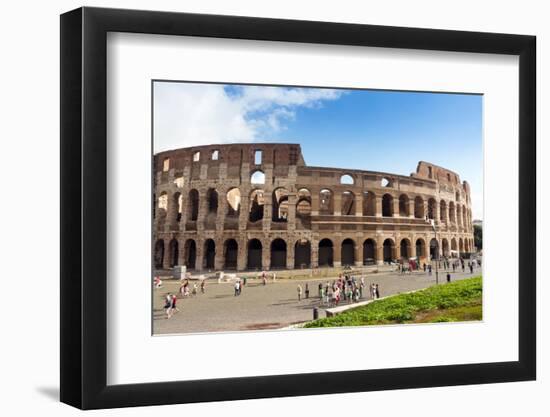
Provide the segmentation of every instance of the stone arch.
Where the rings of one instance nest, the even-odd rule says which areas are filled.
[[[388,238],[384,240],[383,245],[383,258],[384,262],[392,262],[395,258],[395,243],[393,239],[389,238]]]
[[[177,239],[174,238],[170,240],[169,247],[169,266],[172,267],[178,265],[179,261],[179,244]]]
[[[465,205],[462,206],[462,211],[463,225],[466,229],[468,227],[468,223],[466,207]]]
[[[342,241],[341,246],[341,265],[344,266],[349,265],[354,267],[355,261],[355,244],[354,240],[350,238],[347,238]]]
[[[415,252],[418,259],[426,257],[426,245],[424,239],[420,238],[418,238],[415,243],[415,247],[416,251]]]
[[[218,192],[213,188],[209,188],[207,192],[207,210],[208,214],[212,214],[215,215],[217,214],[218,206]]]
[[[352,175],[348,174],[345,174],[340,177],[340,184],[351,185],[353,185],[355,182],[354,178]]]
[[[264,210],[265,198],[264,191],[260,189],[256,189],[250,192],[250,196],[249,221],[254,222],[262,220],[264,216]]]
[[[295,265],[294,265],[296,269],[305,268],[310,268],[311,264],[311,242],[306,239],[299,239],[295,244]]]
[[[238,217],[240,212],[241,198],[241,194],[239,188],[232,188],[227,191],[226,195],[227,205],[227,211],[226,215],[230,217]]]
[[[256,185],[261,185],[265,184],[265,175],[263,171],[259,170],[254,170],[256,171],[253,171],[250,177],[250,180],[251,184]]]
[[[183,208],[183,197],[181,193],[177,192],[172,195],[172,205],[173,209],[171,209],[171,213],[172,222],[178,223],[181,221]]]
[[[375,264],[376,262],[376,242],[375,240],[371,238],[367,238],[363,243],[363,264],[366,265],[371,264]]]
[[[463,226],[462,217],[462,209],[460,204],[456,204],[456,218],[457,224],[460,228],[461,227]]]
[[[258,239],[254,238],[249,240],[247,246],[247,268],[255,270],[262,268],[262,242]]]
[[[428,201],[428,215],[427,213],[428,219],[435,219],[436,215],[436,200],[433,198],[429,198]]]
[[[445,223],[447,222],[447,205],[445,201],[446,200],[441,200],[440,203],[440,222]]]
[[[470,253],[471,252],[470,250],[469,243],[469,239],[465,239],[464,241],[465,251],[466,253]]]
[[[164,240],[162,239],[158,239],[155,244],[154,257],[154,264],[156,269],[161,269],[163,268],[164,256]]]
[[[399,215],[402,217],[408,217],[410,213],[409,212],[409,199],[408,195],[402,193],[399,197]]]
[[[439,242],[434,238],[433,237],[430,241],[430,259],[435,260],[438,258],[439,246]]]
[[[450,201],[449,204],[449,213],[450,223],[454,224],[456,223],[455,206],[454,202]]]
[[[189,269],[195,269],[196,265],[196,244],[195,240],[191,239],[189,239],[185,242],[184,249],[184,263],[187,267]]]
[[[456,256],[456,251],[458,250],[457,243],[455,238],[452,238],[451,241],[451,256]]]
[[[319,260],[319,266],[333,266],[333,243],[330,239],[326,238],[320,241],[319,244],[318,256]]]
[[[325,188],[320,190],[319,195],[319,213],[325,215],[334,213],[334,209],[333,194],[331,190]]]
[[[458,245],[459,243],[459,253],[462,254],[464,253],[464,249],[463,240],[462,238],[459,238]]]
[[[363,199],[363,215],[366,216],[375,216],[376,214],[376,198],[375,194],[371,191],[366,191],[368,192],[364,192]]]
[[[411,249],[411,243],[409,239],[407,238],[403,238],[400,242],[400,257],[407,260],[412,256]]]
[[[280,238],[276,238],[271,242],[270,249],[271,269],[282,268],[286,268],[287,246],[286,241]]]
[[[215,267],[215,263],[216,245],[214,240],[212,239],[207,239],[204,244],[204,265],[206,269],[214,269]]]
[[[311,192],[306,188],[299,189],[297,194],[296,213],[297,217],[305,218],[310,216],[312,208],[311,205]]]
[[[345,191],[342,193],[341,210],[341,214],[344,215],[355,215],[355,196],[353,192],[349,191]]]
[[[423,219],[424,217],[424,201],[422,197],[418,196],[416,196],[414,202],[414,217],[419,219]]]
[[[196,221],[198,217],[199,207],[199,193],[196,189],[192,189],[189,191],[188,198],[188,209],[187,213],[189,221]]]
[[[288,218],[288,204],[289,192],[285,188],[279,187],[274,190],[272,194],[272,222],[287,222]]]
[[[227,239],[224,243],[224,269],[237,269],[238,249],[238,244],[236,240],[231,238],[232,239]]]
[[[448,239],[444,238],[442,240],[441,238],[442,249],[442,253],[444,257],[449,257],[450,255],[450,251]]]
[[[166,191],[164,191],[159,194],[157,208],[155,211],[155,216],[158,217],[159,224],[161,224],[162,225],[165,220],[167,215],[168,203],[168,195]]]
[[[392,217],[393,215],[393,197],[392,195],[387,193],[383,195],[382,200],[382,216],[385,217]]]

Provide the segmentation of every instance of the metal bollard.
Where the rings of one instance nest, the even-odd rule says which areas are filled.
[[[319,314],[318,309],[319,308],[315,307],[313,309],[313,320],[317,320],[319,318]]]

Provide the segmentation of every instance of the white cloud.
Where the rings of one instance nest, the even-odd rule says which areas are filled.
[[[323,101],[337,99],[344,93],[339,90],[250,86],[231,86],[226,89],[224,85],[169,82],[160,82],[155,84],[154,93],[154,144],[155,152],[184,147],[208,144],[221,143],[263,141],[266,136],[285,129],[287,123],[296,119],[296,111],[299,107],[314,108],[320,107]]]

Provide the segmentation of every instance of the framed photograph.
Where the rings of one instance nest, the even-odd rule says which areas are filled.
[[[227,16],[93,8],[81,8],[61,15],[61,401],[83,409],[182,403],[533,380],[536,376],[536,334],[535,37],[531,36]]]

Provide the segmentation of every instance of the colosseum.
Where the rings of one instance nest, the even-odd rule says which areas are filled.
[[[425,263],[438,258],[465,256],[474,251],[470,188],[466,181],[462,182],[457,173],[421,160],[410,176],[362,170],[307,166],[299,144],[253,143],[215,145],[184,148],[159,153],[154,156],[153,235],[153,261],[156,269],[168,269],[177,265],[186,265],[188,269],[198,271],[295,269],[350,266],[358,267],[412,259]]]

